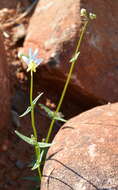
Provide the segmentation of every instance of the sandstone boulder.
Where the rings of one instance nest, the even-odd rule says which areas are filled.
[[[52,147],[49,150],[44,168],[41,190],[71,190],[69,189],[76,190],[118,190],[118,115],[118,103],[115,103],[97,107],[83,113],[69,120],[59,131],[54,139]]]
[[[7,0],[3,0],[5,1],[0,1],[0,9],[4,9],[5,7],[6,11],[8,9],[12,9],[17,7],[18,3],[22,4],[20,5],[28,6],[29,4],[29,0],[24,0],[26,1],[22,0],[18,1],[20,0],[13,0],[11,1]]]
[[[60,85],[64,83],[66,77],[70,67],[69,61],[75,50],[79,36],[81,25],[80,8],[86,8],[88,12],[93,12],[97,14],[97,19],[91,22],[88,27],[84,39],[83,43],[81,47],[81,54],[73,74],[70,87],[70,92],[79,99],[86,101],[103,103],[106,102],[114,102],[118,100],[118,90],[117,86],[118,82],[118,73],[117,64],[118,58],[117,53],[118,45],[118,38],[117,36],[118,26],[117,22],[118,18],[117,9],[118,11],[118,1],[110,1],[112,0],[102,1],[97,0],[93,1],[81,0],[56,0],[52,1],[48,0],[40,0],[34,13],[31,19],[28,30],[26,39],[24,45],[24,52],[30,47],[34,48],[39,48],[40,56],[44,58],[44,66],[39,74],[39,80],[47,80],[47,82],[52,81],[53,84]]]
[[[10,89],[9,82],[8,69],[8,65],[6,60],[5,47],[4,49],[3,39],[1,33],[0,34],[0,130],[6,126],[7,124],[8,126],[8,122],[10,111]]]

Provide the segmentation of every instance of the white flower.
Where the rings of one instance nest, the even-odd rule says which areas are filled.
[[[34,53],[31,48],[29,48],[29,52],[28,56],[22,55],[24,54],[20,55],[20,56],[25,63],[27,64],[28,68],[27,67],[27,72],[32,71],[32,72],[36,72],[36,69],[40,64],[43,60],[42,58],[37,58],[38,53],[38,49],[35,49]]]

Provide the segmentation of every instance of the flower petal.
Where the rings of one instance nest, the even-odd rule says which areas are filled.
[[[37,57],[36,61],[36,65],[39,65],[42,61],[43,63],[43,59],[41,58],[38,59]]]
[[[22,56],[23,61],[27,64],[29,64],[29,60],[26,56]]]
[[[33,55],[32,48],[29,48],[29,57],[30,59]]]
[[[36,57],[38,54],[38,50],[39,52],[38,48],[36,49],[35,50],[33,54],[33,57]]]
[[[27,73],[28,71],[35,72],[36,72],[36,67],[37,69],[38,65],[40,65],[40,63],[44,60],[41,58],[37,58],[38,53],[38,49],[35,49],[34,53],[30,47],[29,49],[29,55],[26,56],[22,54],[22,60],[27,64],[28,68],[27,69]]]

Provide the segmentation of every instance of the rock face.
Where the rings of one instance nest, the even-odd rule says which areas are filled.
[[[8,120],[10,112],[10,90],[9,83],[8,70],[8,66],[6,61],[6,57],[3,41],[1,33],[0,34],[0,130],[6,126],[4,125],[7,125]]]
[[[0,9],[7,8],[5,9],[9,8],[7,9],[14,9],[12,8],[17,7],[18,1],[16,0],[8,1],[10,0],[3,0],[5,1],[1,1],[0,4]],[[29,1],[27,0],[24,2],[24,0],[20,0],[21,5],[25,5],[23,6],[27,5],[28,6],[29,5]]]
[[[118,128],[118,103],[113,104],[109,104],[104,106],[100,106],[83,113],[69,120],[59,131],[54,139],[52,147],[49,150],[46,161],[43,174],[44,176],[42,181],[41,190],[71,190],[69,189],[76,190],[118,190]]]
[[[75,50],[79,36],[79,32],[81,27],[80,8],[86,8],[88,12],[93,12],[97,14],[97,19],[91,22],[88,27],[84,39],[83,43],[81,47],[81,54],[73,74],[71,83],[70,87],[70,91],[75,95],[81,100],[83,99],[88,101],[101,103],[104,102],[113,102],[118,101],[118,90],[117,86],[118,82],[118,73],[117,64],[118,58],[117,53],[118,45],[118,40],[117,36],[118,26],[117,22],[118,18],[117,10],[118,8],[118,1],[110,1],[112,0],[102,1],[97,0],[93,1],[81,0],[59,0],[61,1],[40,0],[34,13],[31,19],[26,39],[24,45],[24,51],[27,51],[28,47],[36,48],[38,47],[40,51],[40,55],[44,58],[44,68],[39,74],[39,79],[47,80],[47,82],[52,81],[53,85],[55,83],[59,85],[64,83],[66,77],[70,67],[69,61]]]

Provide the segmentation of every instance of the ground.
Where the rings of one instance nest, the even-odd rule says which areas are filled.
[[[31,6],[34,1],[28,0],[5,0],[0,2],[0,28],[2,32],[4,38],[4,42],[7,56],[7,60],[9,65],[10,81],[11,95],[11,120],[9,126],[9,131],[4,131],[1,136],[3,137],[2,145],[0,147],[0,190],[32,190],[36,187],[36,183],[30,181],[24,180],[24,177],[32,176],[37,175],[36,171],[32,172],[29,166],[34,158],[33,157],[33,149],[28,145],[17,137],[14,132],[16,129],[26,135],[31,135],[32,131],[30,128],[30,116],[25,117],[27,118],[20,119],[20,124],[18,115],[22,113],[27,108],[29,100],[29,76],[23,68],[21,63],[17,56],[19,49],[23,46],[23,42],[25,38],[26,32],[28,26],[29,20],[34,10],[33,8],[28,15],[21,18],[22,13],[26,12],[29,7]],[[41,103],[44,103],[51,108],[55,109],[61,92],[57,93],[57,89],[53,89],[52,88],[50,92],[50,86],[45,85],[45,81],[41,81],[40,88],[35,85],[35,95],[37,95],[37,88],[39,93],[40,92],[44,91],[44,95],[41,100]],[[47,131],[47,127],[50,123],[50,120],[44,112],[37,106],[36,111],[36,122],[37,126],[40,126],[40,132],[38,129],[38,133],[40,134],[40,139],[44,138]],[[67,119],[78,113],[82,111],[82,108],[78,109],[76,104],[72,104],[71,100],[67,96],[67,99],[62,108],[63,113]],[[54,132],[52,136],[53,138],[56,133],[62,124],[63,123],[56,123]]]

